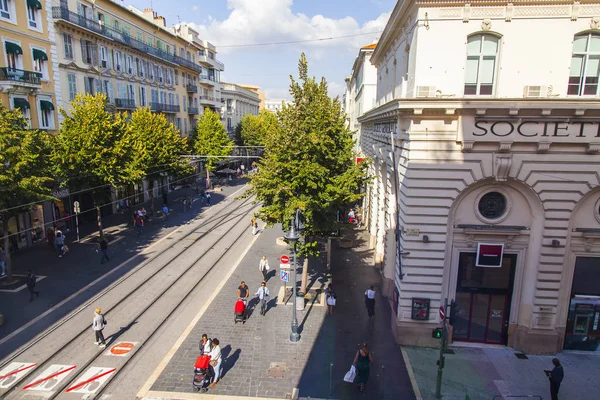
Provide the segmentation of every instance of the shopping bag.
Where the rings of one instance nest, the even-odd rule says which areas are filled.
[[[345,374],[344,379],[344,381],[349,383],[353,383],[356,377],[356,372],[355,367],[356,366],[352,365],[349,371]]]
[[[331,296],[327,298],[327,304],[330,306],[335,306],[336,304],[336,299],[332,296]]]
[[[65,254],[69,252],[69,247],[66,245],[64,245],[63,248],[63,253]]]

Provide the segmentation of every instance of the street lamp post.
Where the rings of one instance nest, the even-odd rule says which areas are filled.
[[[298,331],[297,311],[297,278],[296,245],[301,235],[296,231],[296,222],[294,216],[291,221],[291,225],[290,230],[286,233],[285,238],[290,244],[292,246],[294,255],[293,270],[293,314],[291,326],[290,341],[294,343],[300,341],[300,336],[297,331]]]

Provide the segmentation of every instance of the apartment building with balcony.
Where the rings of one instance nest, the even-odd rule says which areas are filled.
[[[231,137],[233,137],[235,128],[241,121],[244,116],[248,114],[254,115],[258,115],[261,101],[257,90],[248,89],[238,84],[230,83],[223,83],[222,92],[223,106],[222,121]]]
[[[92,94],[103,92],[117,111],[132,111],[138,107],[150,107],[153,111],[163,113],[171,123],[175,124],[183,136],[189,136],[197,118],[200,98],[196,93],[197,84],[205,71],[196,56],[196,51],[189,38],[176,34],[173,29],[167,28],[165,19],[150,9],[139,10],[131,6],[125,7],[119,3],[108,0],[60,0],[60,5],[52,7],[52,16],[56,29],[56,48],[61,84],[64,89],[58,103],[68,110],[71,100],[80,92]]]
[[[4,106],[10,109],[20,109],[32,128],[53,131],[57,128],[57,99],[60,95],[60,84],[56,59],[52,55],[54,51],[54,27],[50,18],[52,2],[40,0],[1,0],[0,5],[0,36],[2,40],[0,51],[0,56],[3,62],[0,67],[0,100]]]

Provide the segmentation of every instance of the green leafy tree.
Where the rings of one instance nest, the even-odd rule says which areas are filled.
[[[181,137],[178,131],[173,124],[169,123],[163,114],[151,112],[148,107],[135,109],[127,123],[127,136],[133,141],[134,155],[134,169],[143,171],[149,186],[148,190],[151,201],[152,213],[155,214],[154,188],[154,182],[165,175],[182,175],[191,173],[192,168],[189,162],[182,159],[181,155],[187,153],[187,139]]]
[[[10,251],[10,238],[8,234],[9,219],[30,208],[28,204],[52,198],[51,191],[54,181],[49,160],[49,156],[52,146],[52,138],[47,132],[28,129],[28,124],[19,110],[9,110],[0,104],[0,214],[3,230],[3,246],[6,252],[8,281],[12,281],[12,265]],[[19,232],[10,232],[15,236]]]
[[[293,98],[293,104],[284,106],[278,114],[278,127],[267,135],[265,141],[265,155],[259,163],[259,172],[251,177],[252,188],[250,192],[262,203],[258,215],[270,225],[281,222],[287,229],[297,208],[302,210],[305,220],[304,242],[300,247],[300,253],[306,256],[318,254],[316,236],[328,236],[342,227],[337,221],[337,213],[339,209],[359,201],[362,196],[359,189],[367,179],[366,162],[355,163],[352,135],[345,122],[345,116],[338,98],[329,98],[327,88],[327,82],[323,77],[319,83],[314,77],[309,77],[306,57],[302,54],[299,63],[299,82],[291,77],[290,93]],[[301,291],[305,292],[308,269],[308,257],[305,258]]]
[[[265,142],[265,138],[269,135],[272,135],[277,128],[277,117],[275,114],[263,109],[260,111],[259,115],[253,115],[249,114],[243,117],[241,124],[241,137],[244,146],[264,146]]]
[[[53,154],[53,158],[58,168],[62,184],[78,190],[91,189],[94,203],[97,213],[97,221],[100,237],[103,237],[103,233],[100,207],[110,202],[110,197],[107,193],[106,186],[118,186],[135,183],[143,177],[144,171],[135,159],[140,152],[144,150],[143,146],[132,138],[126,128],[126,115],[118,113],[112,114],[105,109],[106,99],[104,93],[95,96],[78,94],[71,104],[72,109],[69,115],[62,107],[59,111],[65,119],[56,138],[56,144]]]
[[[240,122],[235,126],[234,131],[234,144],[237,146],[243,146],[242,133],[242,122]]]
[[[206,108],[203,114],[198,118],[196,130],[193,140],[193,149],[196,155],[207,156],[205,164],[207,176],[207,182],[210,182],[210,171],[214,170],[219,161],[223,159],[218,157],[228,156],[232,154],[233,148],[233,141],[230,140],[225,128],[221,122],[219,114]]]

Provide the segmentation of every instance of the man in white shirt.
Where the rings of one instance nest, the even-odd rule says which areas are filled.
[[[371,285],[369,289],[365,292],[365,303],[368,313],[370,319],[374,316],[375,296],[374,285]]]

